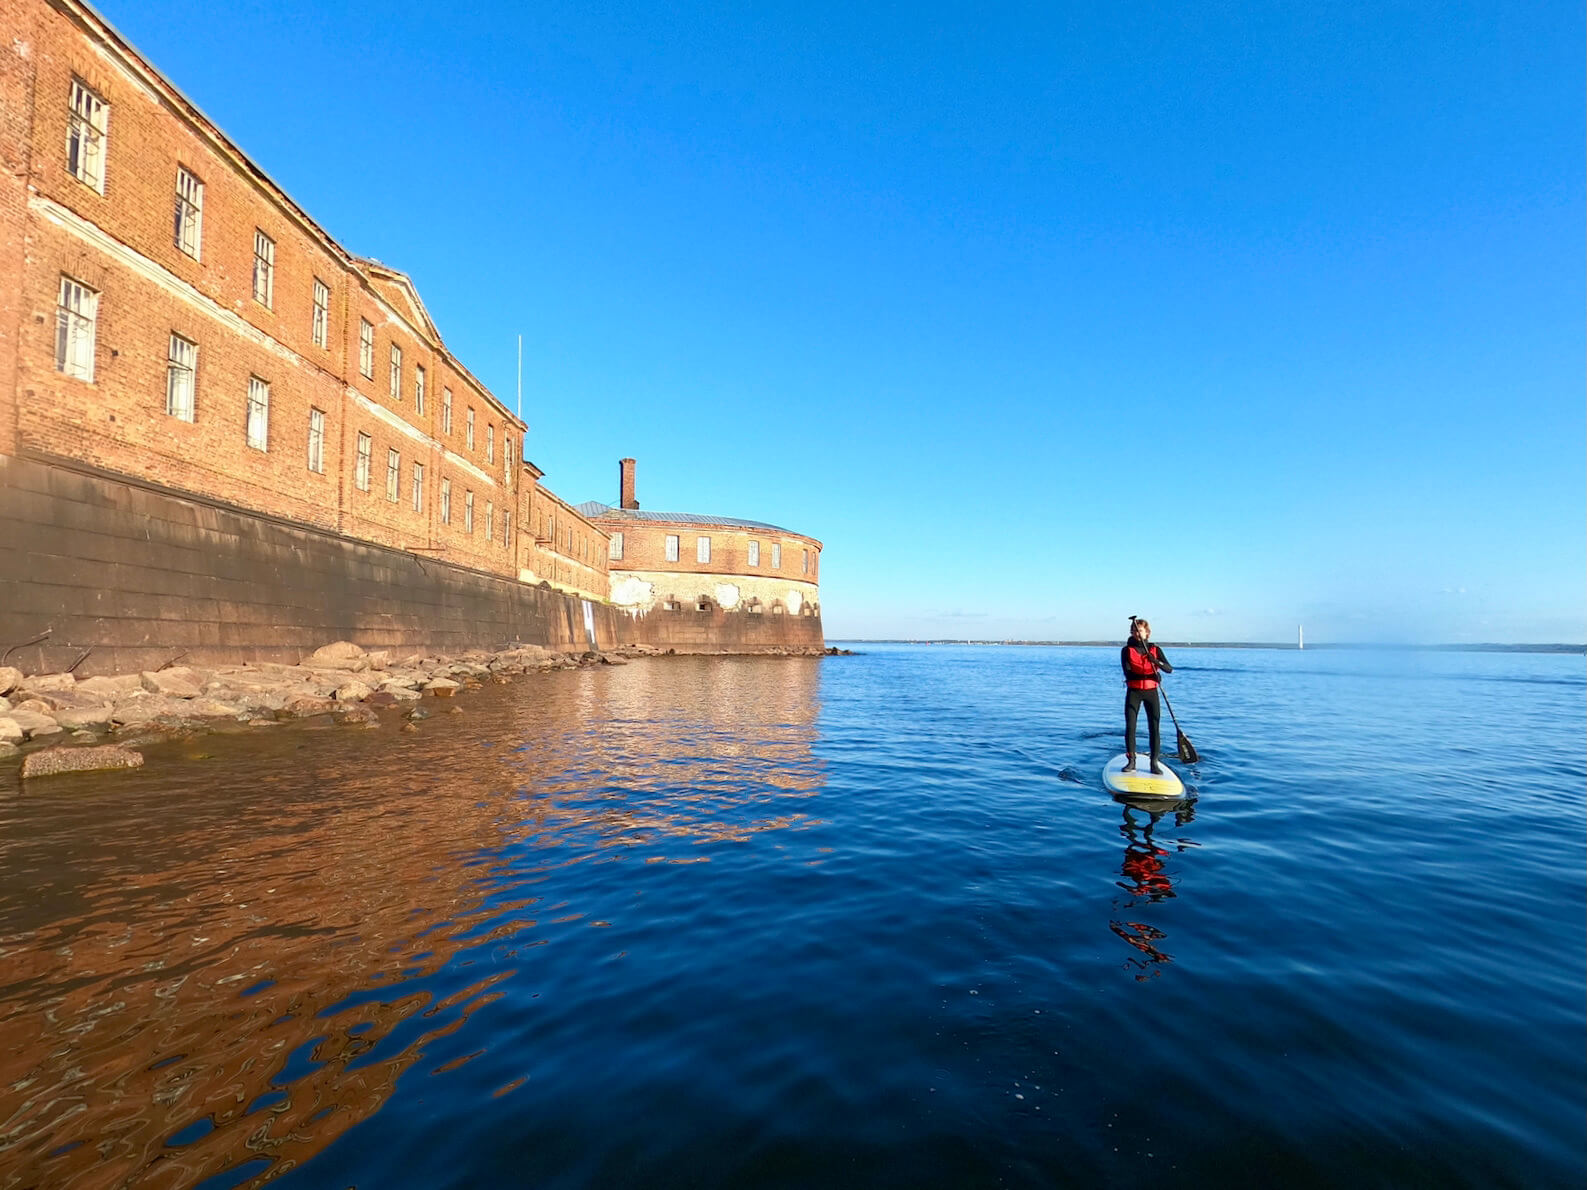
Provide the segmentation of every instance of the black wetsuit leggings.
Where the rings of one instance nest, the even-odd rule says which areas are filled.
[[[1132,756],[1136,754],[1136,729],[1138,713],[1143,705],[1146,711],[1149,731],[1150,757],[1155,760],[1160,757],[1160,720],[1161,716],[1159,692],[1157,688],[1143,690],[1131,688],[1127,690],[1125,707],[1126,739],[1126,752]]]

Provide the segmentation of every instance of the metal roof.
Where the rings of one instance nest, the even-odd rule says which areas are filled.
[[[663,512],[645,510],[616,508],[597,501],[589,501],[576,506],[576,512],[589,519],[602,518],[746,528],[769,530],[801,537],[806,536],[776,525],[741,518],[714,516],[691,513]]]

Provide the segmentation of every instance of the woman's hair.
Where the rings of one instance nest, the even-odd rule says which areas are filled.
[[[1143,617],[1131,616],[1130,621],[1132,630],[1138,624],[1150,630],[1150,622]]]

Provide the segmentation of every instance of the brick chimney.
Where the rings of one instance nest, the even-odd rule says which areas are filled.
[[[640,507],[635,495],[635,475],[636,461],[632,458],[624,458],[619,461],[620,473],[620,508],[636,510]]]

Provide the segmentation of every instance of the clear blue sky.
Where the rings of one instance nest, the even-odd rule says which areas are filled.
[[[529,455],[566,499],[615,499],[617,457],[635,455],[644,506],[768,519],[824,540],[822,604],[828,636],[1122,637],[1128,613],[1151,615],[1160,639],[1290,639],[1303,621],[1309,640],[1582,641],[1587,637],[1587,401],[1584,391],[1584,27],[1580,2],[1059,5],[564,3],[445,5],[101,0],[106,15],[342,243],[411,273],[453,351],[509,402],[521,332]]]

